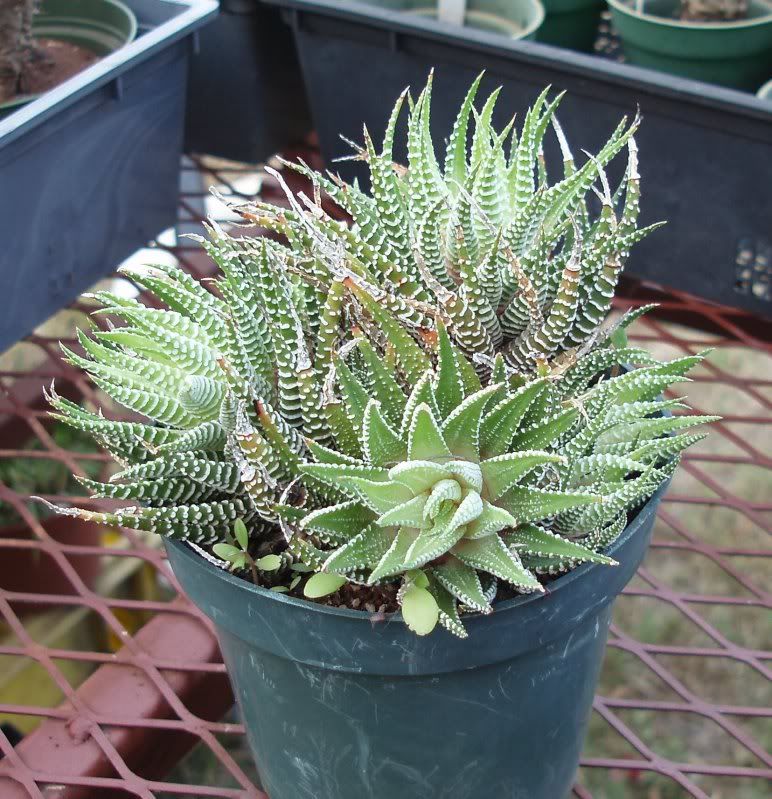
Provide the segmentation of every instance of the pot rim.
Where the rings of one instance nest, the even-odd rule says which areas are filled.
[[[116,49],[106,55],[109,55],[134,41],[138,32],[138,24],[136,16],[132,9],[120,0],[97,0],[101,5],[114,7],[123,14],[128,25],[129,29],[122,44]],[[0,103],[0,111],[5,112],[28,104],[47,92],[37,92],[12,98]],[[45,7],[43,4],[37,17],[42,17],[45,22]],[[35,27],[33,20],[33,38],[36,38]],[[90,67],[86,67],[82,72],[87,71]],[[74,9],[71,15],[76,16]]]
[[[125,36],[126,43],[133,41],[136,37],[138,33],[138,23],[136,15],[132,9],[122,0],[96,0],[100,5],[107,6],[111,6],[117,10],[124,16],[125,20],[128,24],[128,30]],[[40,12],[35,18],[42,19],[46,18],[45,1],[41,6]],[[64,16],[73,16],[78,12],[73,8],[70,14],[64,14]],[[60,11],[55,16],[59,17],[63,15]],[[34,34],[34,20],[33,22],[33,36]],[[53,15],[49,13],[48,16]]]
[[[653,26],[691,30],[707,30],[711,31],[732,30],[739,30],[758,27],[764,25],[772,24],[772,6],[762,0],[757,0],[761,6],[768,6],[768,13],[760,17],[730,22],[698,22],[678,20],[638,11],[633,7],[623,0],[605,0],[613,10],[633,19],[639,20]]]
[[[544,6],[540,0],[518,0],[522,5],[530,7],[533,18],[527,25],[521,26],[505,17],[495,13],[481,10],[465,9],[465,19],[472,20],[476,19],[489,21],[498,24],[503,28],[506,28],[513,38],[522,39],[532,34],[543,24],[546,14]],[[421,17],[442,24],[446,24],[436,16],[438,8],[429,4],[412,9],[407,9],[404,13],[414,17]],[[484,33],[500,33],[504,35],[504,31],[492,31],[476,28]],[[475,28],[475,26],[463,24],[463,28]],[[512,31],[517,28],[517,32]]]
[[[178,555],[196,563],[197,568],[208,570],[235,588],[263,599],[310,612],[371,624],[371,612],[330,606],[263,588],[216,566],[198,553],[187,542],[165,537],[165,546],[174,548]],[[548,584],[548,591],[524,594],[493,605],[494,613],[499,614],[512,609],[528,605],[561,590],[565,592],[578,580],[583,578],[594,570],[620,568],[621,564],[615,566],[593,563],[584,563]],[[638,510],[617,539],[602,552],[611,556],[621,548],[638,532],[650,512],[655,512],[661,498],[669,486],[670,480],[666,480]],[[405,624],[400,612],[396,611],[387,616],[390,623]],[[465,622],[478,618],[487,618],[486,614],[475,612],[462,615]]]

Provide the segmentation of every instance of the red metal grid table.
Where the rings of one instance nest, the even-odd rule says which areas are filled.
[[[772,509],[772,325],[747,315],[628,281],[616,303],[619,309],[656,300],[661,307],[634,326],[633,337],[666,357],[715,348],[687,389],[697,411],[723,414],[707,440],[689,452],[660,511],[650,555],[616,607],[606,662],[575,794],[579,799],[760,799],[767,794],[772,773],[772,698],[769,663],[772,653],[769,582],[772,548],[768,538]],[[0,501],[13,507],[32,531],[28,538],[0,538],[0,559],[10,550],[35,550],[46,568],[60,570],[73,588],[64,596],[3,590],[0,570],[0,719],[9,722],[0,733],[0,798],[89,799],[105,797],[265,797],[251,781],[241,724],[221,720],[233,705],[227,679],[208,621],[179,593],[162,552],[146,537],[127,531],[113,532],[110,548],[60,543],[50,537],[32,513],[30,499],[0,483]],[[58,390],[91,403],[97,399],[93,386],[59,357],[59,328],[36,331],[0,369],[0,461],[19,457],[60,461],[80,474],[89,460],[108,466],[104,455],[68,451],[53,440],[40,390],[56,379]],[[191,231],[200,223],[207,180],[228,195],[260,191],[276,200],[276,185],[251,169],[186,161],[178,231]],[[101,631],[94,646],[51,641],[30,610],[54,604],[57,622],[79,612]],[[133,567],[134,592],[88,587],[74,566],[89,558]],[[200,277],[211,269],[193,242],[165,234],[145,259],[172,258]],[[3,692],[3,672],[10,667],[27,669],[48,686],[47,701],[19,700]],[[14,746],[11,740],[18,724],[27,732]],[[68,502],[77,498],[58,494],[45,498]],[[37,449],[21,448],[30,438],[37,442]],[[74,318],[88,307],[75,305]],[[137,592],[137,574],[146,590]]]

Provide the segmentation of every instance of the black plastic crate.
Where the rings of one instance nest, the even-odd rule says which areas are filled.
[[[288,144],[300,141],[311,129],[310,113],[292,33],[282,21],[280,10],[255,0],[221,0],[219,17],[200,33],[198,50],[191,62],[189,82],[185,142],[186,152],[210,154],[248,163],[262,162]]]
[[[645,120],[638,137],[642,158],[643,223],[667,219],[669,224],[636,247],[627,269],[628,273],[732,306],[772,316],[772,105],[747,94],[536,43],[512,41],[479,31],[458,28],[361,4],[326,0],[268,0],[285,9],[285,17],[294,30],[314,121],[326,160],[351,153],[338,134],[360,141],[363,120],[376,138],[381,135],[396,96],[407,85],[420,90],[431,67],[435,67],[433,133],[438,146],[449,131],[452,118],[475,75],[486,69],[484,91],[503,84],[497,123],[504,126],[514,111],[523,112],[546,85],[569,91],[558,113],[577,157],[580,149],[597,150],[623,115],[634,115],[639,106]],[[335,166],[346,178],[362,173],[362,164],[344,162]]]
[[[217,4],[209,0],[125,0],[139,19],[140,32],[137,39],[0,121],[0,351],[15,342],[101,277],[112,272],[121,261],[175,221],[184,120],[188,58],[194,31],[216,14]]]

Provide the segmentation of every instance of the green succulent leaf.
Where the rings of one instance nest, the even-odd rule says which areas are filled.
[[[488,458],[503,454],[509,451],[510,445],[521,422],[532,403],[545,390],[547,380],[541,379],[532,382],[522,387],[512,394],[503,398],[485,417],[480,428],[480,453],[483,458]]]
[[[448,448],[456,458],[472,461],[479,461],[479,433],[481,418],[485,407],[493,394],[501,387],[497,384],[493,384],[470,395],[448,416],[442,426],[442,435]]]
[[[433,572],[439,582],[454,596],[465,605],[474,610],[486,613],[493,611],[483,592],[477,570],[456,557],[450,557],[443,562],[433,567]]]
[[[461,561],[467,565],[479,570],[483,570],[512,584],[523,590],[538,591],[544,590],[538,581],[529,571],[525,569],[517,556],[509,549],[498,535],[492,535],[473,540],[463,539],[453,548],[453,554]]]
[[[424,509],[427,502],[427,497],[421,494],[395,507],[378,517],[377,524],[383,527],[394,526],[403,526],[417,528],[421,528],[427,525],[424,515]]]
[[[364,358],[372,388],[373,397],[381,404],[379,405],[390,425],[398,425],[403,414],[407,399],[392,370],[388,368],[384,361],[375,350],[369,341],[363,338],[358,338],[358,349]]]
[[[349,488],[360,498],[362,502],[379,515],[385,514],[413,498],[411,491],[403,485],[393,482],[377,482],[360,478],[350,477],[340,479],[345,488]]]
[[[300,468],[304,474],[314,477],[334,487],[341,487],[349,480],[353,478],[375,482],[385,482],[388,478],[388,470],[381,468],[368,466],[360,462],[346,463],[339,464],[305,464]]]
[[[464,530],[455,517],[455,512],[451,510],[446,512],[435,520],[434,525],[421,531],[410,546],[406,556],[404,568],[409,569],[420,567],[449,551],[463,535]]]
[[[389,466],[404,460],[407,455],[407,446],[400,436],[393,430],[381,413],[380,403],[371,399],[365,411],[363,425],[363,451],[368,462],[374,466]]]
[[[386,337],[394,349],[397,360],[410,382],[415,383],[430,366],[430,361],[428,356],[417,343],[392,315],[387,312],[368,292],[351,280],[346,282],[347,286],[370,315]]]
[[[498,501],[498,505],[505,509],[522,522],[529,521],[536,521],[550,517],[562,511],[574,508],[601,503],[604,499],[598,495],[566,492],[559,492],[528,486],[512,486]]]
[[[453,456],[444,439],[441,431],[428,405],[422,404],[416,407],[410,426],[408,436],[408,460],[422,460],[431,461],[443,459],[451,459]]]
[[[439,323],[437,327],[438,339],[438,365],[435,391],[441,418],[446,419],[463,401],[465,394],[464,386],[456,364],[456,360],[451,341],[444,324]]]
[[[371,525],[333,552],[325,561],[323,568],[328,572],[346,573],[376,566],[389,549],[392,543],[392,537],[387,531],[376,525]]]
[[[536,467],[548,463],[557,463],[562,461],[561,456],[542,451],[520,451],[498,456],[481,462],[480,467],[488,498],[492,501],[497,500],[518,482],[523,477]]]
[[[484,500],[482,501],[483,509],[479,516],[468,524],[465,533],[465,537],[471,539],[479,538],[496,533],[506,529],[517,525],[517,520],[506,510]]]
[[[336,371],[339,384],[349,418],[355,429],[361,429],[366,408],[370,400],[369,394],[364,387],[341,358],[336,360]]]
[[[305,443],[310,453],[318,463],[339,465],[348,464],[355,465],[358,463],[357,459],[349,455],[336,451],[325,446],[310,438],[306,438]]]
[[[579,410],[574,407],[556,412],[553,416],[517,432],[514,437],[511,446],[517,449],[542,449],[553,444],[571,428],[579,415]]]
[[[429,460],[410,460],[393,466],[388,473],[390,479],[408,488],[414,495],[431,489],[437,481],[448,478],[449,473],[446,467],[435,463]]]
[[[368,584],[373,584],[379,581],[400,573],[404,571],[407,553],[415,538],[415,531],[401,528],[397,533],[388,549],[373,569],[368,579]]]
[[[447,473],[455,477],[463,488],[467,488],[480,493],[483,489],[483,478],[480,466],[476,463],[468,461],[454,461],[445,462],[443,466]]]
[[[525,524],[504,536],[505,544],[515,548],[520,555],[527,554],[541,557],[554,558],[579,562],[589,562],[602,563],[608,565],[618,565],[613,559],[598,553],[578,543],[567,540],[556,534],[532,524]]]
[[[467,638],[468,634],[462,623],[459,612],[458,605],[456,598],[448,591],[435,579],[431,581],[428,589],[436,601],[439,611],[439,623],[450,632],[460,638]]]
[[[319,508],[307,514],[301,521],[301,526],[305,529],[321,533],[326,536],[330,536],[334,541],[342,543],[348,541],[375,520],[376,516],[371,509],[358,500],[352,500],[330,506]]]
[[[457,480],[448,478],[438,480],[432,487],[428,498],[425,496],[419,497],[423,502],[422,516],[424,521],[435,519],[439,514],[444,504],[448,502],[461,502],[463,494],[461,486]],[[419,523],[413,526],[421,526]]]
[[[425,636],[432,632],[436,626],[439,619],[439,607],[432,593],[425,588],[421,588],[416,585],[411,585],[405,592],[402,598],[401,606],[403,618],[408,628],[420,636]]]

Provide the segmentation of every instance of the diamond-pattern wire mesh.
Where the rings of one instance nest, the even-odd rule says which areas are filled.
[[[617,603],[605,665],[575,795],[581,799],[760,799],[766,797],[772,772],[772,696],[769,669],[772,646],[769,592],[772,503],[772,327],[747,315],[627,282],[617,308],[658,300],[662,306],[635,326],[632,337],[666,357],[715,348],[686,389],[697,411],[723,414],[708,439],[689,452],[660,511],[652,547],[642,569]],[[131,531],[109,531],[99,541],[52,537],[34,514],[28,493],[11,489],[6,469],[0,471],[0,502],[14,510],[28,530],[0,536],[0,780],[0,796],[17,797],[265,797],[254,785],[242,727],[234,721],[225,673],[207,621],[180,595],[156,541]],[[55,380],[59,391],[88,403],[103,402],[88,381],[60,359],[57,338],[72,339],[73,320],[84,324],[85,299],[62,320],[49,323],[0,359],[0,468],[12,461],[60,463],[80,474],[108,469],[107,457],[60,442],[45,413],[41,390]],[[208,162],[205,178],[227,195],[261,192],[275,201],[281,197],[271,179],[244,168]],[[173,258],[200,277],[211,269],[192,241],[165,236],[141,259]],[[198,164],[188,163],[180,206],[180,231],[196,228],[205,204]],[[4,563],[24,552],[37,580],[9,589]],[[89,502],[69,483],[43,496],[51,500]],[[207,212],[222,213],[222,206],[208,204]]]

